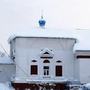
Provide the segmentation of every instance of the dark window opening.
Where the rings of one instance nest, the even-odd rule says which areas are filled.
[[[56,66],[56,76],[62,76],[62,66]]]
[[[44,75],[47,75],[45,76],[49,75],[49,66],[45,66],[43,67],[44,71]]]
[[[59,60],[55,62],[60,63],[63,62]]]
[[[36,60],[32,60],[32,62],[38,62]]]
[[[48,60],[44,60],[43,63],[50,63],[50,61]]]
[[[37,65],[31,65],[31,75],[37,75],[38,73],[38,69]]]

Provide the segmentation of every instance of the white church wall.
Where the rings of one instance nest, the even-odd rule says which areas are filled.
[[[58,80],[58,76],[56,79],[55,74],[55,68],[56,62],[57,60],[61,60],[63,62],[61,63],[63,67],[63,77],[69,79],[69,80],[74,78],[74,62],[73,47],[75,43],[75,39],[59,38],[16,38],[14,45],[15,43],[15,61],[18,66],[16,66],[16,77],[25,78],[25,79],[29,77],[31,78],[29,79],[33,79],[34,76],[34,79],[45,79],[41,77],[43,76],[43,70],[42,65],[43,67],[43,61],[40,57],[40,53],[42,49],[47,48],[53,51],[54,52],[54,56],[53,59],[49,59],[50,61],[50,74],[51,72],[49,80],[54,78],[54,79]],[[30,74],[30,70],[31,60],[35,60],[33,59],[37,60],[37,64],[39,67],[38,77],[37,75],[35,75],[31,76]]]

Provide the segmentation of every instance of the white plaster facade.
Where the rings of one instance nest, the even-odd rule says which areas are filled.
[[[16,58],[14,59],[16,63],[16,73],[15,82],[22,82],[24,83],[32,81],[47,82],[62,82],[75,80],[79,80],[79,77],[77,75],[75,70],[76,70],[75,64],[75,60],[73,50],[75,42],[76,44],[76,39],[72,38],[64,38],[48,37],[24,37],[16,36],[15,38],[10,41],[11,49],[11,56],[13,56]],[[44,58],[40,58],[41,54],[45,49],[50,50],[53,55],[52,57],[54,58],[49,58],[50,63],[44,63],[42,62],[46,59]],[[62,76],[60,77],[56,77],[55,74],[55,66],[57,65],[61,65],[62,67]],[[33,65],[38,65],[38,75],[31,75],[30,72],[31,68],[30,66]],[[44,73],[43,69],[43,66],[48,66],[50,67],[49,71],[49,75],[48,76],[44,76],[43,71]],[[32,60],[36,60],[38,62],[32,62]],[[59,63],[56,61],[60,60],[61,62]]]

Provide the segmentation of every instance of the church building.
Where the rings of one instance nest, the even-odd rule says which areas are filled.
[[[15,89],[16,90],[27,90],[25,89],[32,90],[69,90],[68,85],[69,87],[69,84],[74,82],[78,82],[80,81],[79,70],[79,66],[77,58],[79,59],[79,57],[77,54],[75,57],[75,53],[74,49],[76,42],[77,44],[77,39],[69,35],[59,31],[56,32],[55,30],[48,30],[44,27],[45,25],[45,19],[44,21],[43,18],[39,21],[40,28],[36,30],[31,30],[29,34],[30,35],[16,35],[13,37],[11,37],[9,41],[10,45],[10,55],[16,65],[16,72],[15,76],[12,81],[12,84]]]

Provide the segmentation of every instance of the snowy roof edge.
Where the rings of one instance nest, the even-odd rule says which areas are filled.
[[[59,38],[64,39],[71,39],[77,41],[77,39],[73,37],[57,37],[51,36],[53,37],[49,36],[51,37],[45,36],[20,36],[16,35],[18,36],[12,36],[8,39],[8,43],[10,43],[13,39],[18,38],[54,38],[61,39]]]

